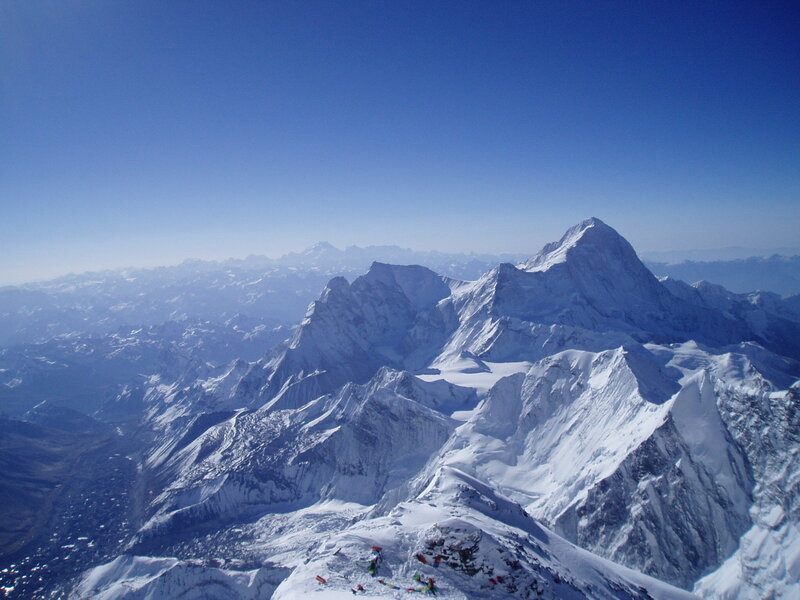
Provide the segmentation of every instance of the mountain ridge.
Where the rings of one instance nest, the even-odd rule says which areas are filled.
[[[374,262],[357,278],[332,277],[291,338],[260,359],[217,366],[192,358],[141,380],[138,388],[140,429],[146,433],[139,470],[145,474],[141,520],[122,550],[136,555],[131,561],[109,562],[85,574],[75,597],[132,598],[148,589],[202,595],[228,579],[241,599],[253,594],[246,582],[265,577],[277,598],[348,597],[358,581],[368,597],[388,597],[394,591],[372,579],[360,559],[375,545],[385,547],[384,582],[413,581],[414,570],[426,569],[415,553],[453,557],[436,578],[443,598],[500,598],[518,592],[546,598],[686,598],[695,586],[710,600],[730,593],[724,574],[738,576],[737,600],[754,600],[766,578],[778,598],[800,587],[789,563],[783,577],[770,579],[771,559],[791,560],[791,535],[798,523],[800,414],[796,401],[800,351],[791,341],[799,325],[789,304],[773,297],[739,296],[710,286],[690,286],[655,278],[615,229],[592,217],[520,265],[503,262],[473,282],[458,281],[423,267]],[[212,566],[207,559],[218,555],[241,561]],[[121,393],[119,406],[137,406]],[[142,573],[137,584],[127,573]]]

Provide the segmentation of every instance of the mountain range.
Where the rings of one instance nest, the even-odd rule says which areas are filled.
[[[533,257],[498,264],[472,280],[420,266],[374,262],[357,278],[332,277],[297,326],[278,330],[271,338],[266,320],[221,330],[184,320],[169,332],[148,329],[50,339],[50,353],[94,353],[101,365],[118,356],[122,387],[107,386],[89,411],[95,420],[117,428],[113,445],[102,428],[97,445],[127,461],[131,480],[116,491],[107,513],[124,522],[118,539],[87,553],[96,531],[63,528],[57,543],[71,555],[91,556],[89,568],[54,571],[51,547],[40,540],[19,551],[2,576],[7,595],[39,591],[71,598],[383,598],[414,591],[447,598],[788,599],[800,593],[800,492],[800,316],[795,299],[761,293],[737,294],[707,283],[693,285],[653,275],[622,236],[594,217],[576,225]],[[2,356],[5,387],[20,390],[39,370],[41,342]],[[31,422],[58,409],[46,404],[6,422]],[[53,417],[37,435],[67,445],[52,428]],[[308,260],[346,252],[319,245]],[[42,572],[60,580],[57,586],[35,587]],[[41,401],[57,378],[30,396]],[[236,356],[261,345],[261,356]],[[74,492],[75,499],[92,487],[92,481]]]
[[[125,269],[70,275],[47,281],[0,287],[0,347],[46,342],[56,336],[83,334],[101,335],[114,333],[121,327],[159,326],[168,321],[213,322],[216,326],[237,317],[270,327],[293,326],[301,319],[308,304],[316,298],[331,278],[338,276],[353,278],[368,270],[373,262],[426,266],[441,275],[461,280],[475,280],[500,263],[520,264],[530,257],[519,254],[495,254],[423,252],[391,246],[348,247],[343,251],[325,242],[321,242],[303,252],[287,254],[279,258],[251,255],[246,258],[221,261],[188,260],[176,266],[145,269]],[[759,290],[765,297],[770,293],[787,296],[800,294],[800,256],[775,256],[721,261],[658,262],[648,258],[644,263],[656,276],[666,276],[692,284],[701,280],[721,285],[740,294]],[[800,311],[800,300],[795,299],[795,309]]]
[[[657,276],[666,276],[692,283],[700,281],[712,282],[734,292],[747,293],[756,290],[787,296],[800,294],[800,255],[795,254],[790,256],[780,255],[772,255],[764,257],[754,256],[741,259],[722,261],[683,261],[676,263],[669,263],[645,261],[646,266]]]

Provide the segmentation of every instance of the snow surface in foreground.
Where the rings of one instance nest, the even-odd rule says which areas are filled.
[[[425,581],[430,577],[435,578],[438,598],[458,600],[490,598],[540,598],[549,600],[608,599],[688,600],[696,596],[610,562],[578,548],[537,524],[516,504],[498,495],[478,481],[455,469],[443,468],[414,501],[401,503],[386,516],[360,522],[325,542],[308,562],[298,567],[276,590],[273,600],[293,600],[303,598],[337,599],[353,598],[353,591],[359,584],[365,589],[355,597],[371,599],[405,597],[408,590],[423,590],[415,575]],[[382,547],[383,559],[374,578],[367,572],[373,546]],[[434,556],[443,557],[439,567],[434,566]],[[326,581],[320,584],[317,575]]]

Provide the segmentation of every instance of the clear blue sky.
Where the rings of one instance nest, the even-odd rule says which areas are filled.
[[[219,258],[256,253],[274,255],[326,240],[340,246],[384,243],[424,249],[533,252],[573,223],[594,214],[614,226],[640,250],[798,246],[800,226],[800,24],[798,3],[714,2],[328,1],[3,1],[0,12],[0,284],[101,267],[174,263],[186,257]]]

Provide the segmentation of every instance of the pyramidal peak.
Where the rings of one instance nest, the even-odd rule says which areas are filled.
[[[568,229],[559,241],[546,244],[539,253],[528,261],[520,265],[521,269],[531,272],[544,271],[548,270],[555,265],[566,262],[577,248],[585,248],[587,252],[614,255],[627,258],[636,257],[636,253],[630,244],[615,230],[596,217],[592,217],[579,223]]]

